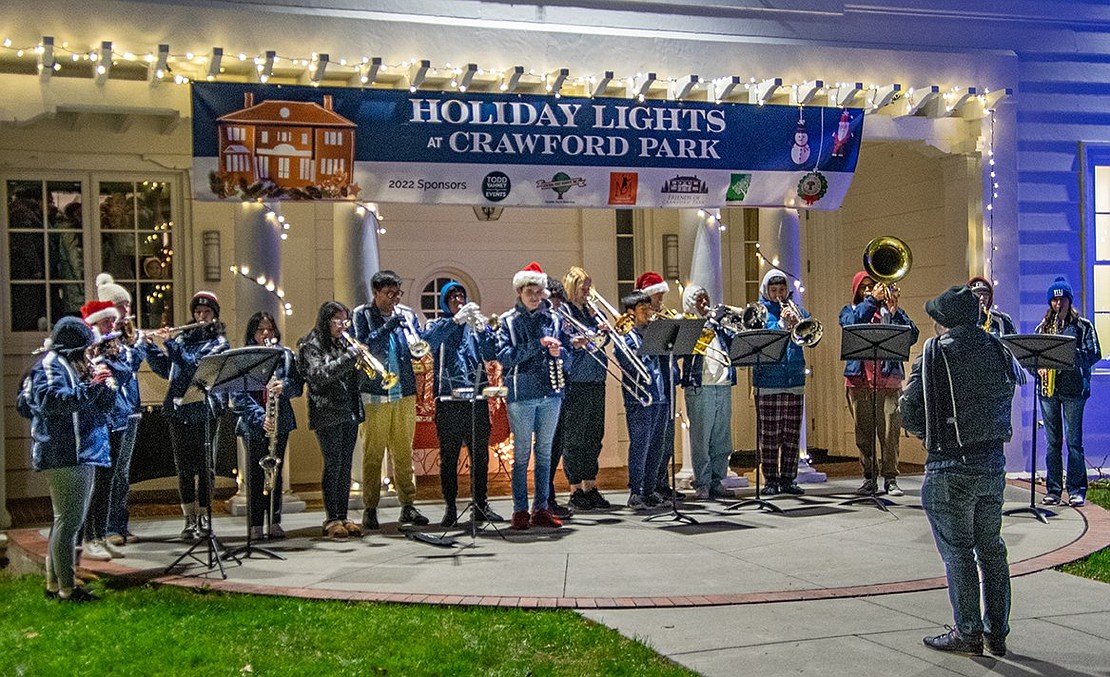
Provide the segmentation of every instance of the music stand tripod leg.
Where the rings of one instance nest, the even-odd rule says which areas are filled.
[[[1029,506],[1005,510],[1002,514],[1006,516],[1020,514],[1031,514],[1044,524],[1049,524],[1048,517],[1057,517],[1056,512],[1036,506],[1036,463],[1038,435],[1037,430],[1037,403],[1041,389],[1041,384],[1039,372],[1035,362],[1033,372],[1035,374],[1034,381],[1035,386],[1033,395],[1032,420],[1031,463],[1030,492],[1030,501]]]
[[[700,523],[696,519],[678,509],[677,492],[677,478],[676,461],[677,453],[673,449],[670,461],[671,487],[671,503],[670,512],[647,516],[641,521],[648,522],[659,520],[676,521],[691,525]],[[671,379],[669,397],[669,414],[671,423],[675,422],[676,408],[675,404],[676,390],[673,377],[674,358],[672,353],[670,359]]]

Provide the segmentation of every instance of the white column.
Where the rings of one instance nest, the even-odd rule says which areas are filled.
[[[0,530],[7,529],[11,527],[11,522],[10,515],[6,507],[6,485],[7,481],[6,468],[6,444],[4,435],[0,433]],[[4,418],[4,407],[0,407],[0,431],[6,430]],[[2,351],[0,351],[0,374],[4,374],[4,359]],[[16,391],[17,393],[19,388],[23,384],[17,384]]]
[[[240,270],[246,270],[245,275],[236,275],[233,281],[237,314],[245,328],[246,319],[256,312],[263,311],[269,312],[282,326],[284,315],[282,302],[266,287],[280,288],[281,278],[281,225],[268,206],[257,202],[243,202],[236,220],[233,264]],[[248,460],[245,447],[241,440],[237,439],[239,477],[237,481],[237,491],[226,504],[228,512],[236,516],[245,514],[247,509],[246,471]],[[234,345],[242,338],[233,334],[228,337]],[[236,326],[232,331],[242,329]]]
[[[795,209],[776,208],[760,210],[760,236],[761,250],[766,257],[773,261],[777,260],[779,269],[806,280],[800,212]],[[799,442],[799,464],[797,481],[801,483],[813,483],[826,481],[826,474],[815,471],[810,464],[807,449],[807,436],[808,418],[803,399],[802,423]],[[804,308],[804,283],[801,287],[792,278],[787,284],[793,293],[792,299],[800,306]]]
[[[380,268],[378,233],[380,226],[375,205],[336,202],[333,206],[333,260],[334,298],[351,308],[370,302],[372,297],[371,278]],[[361,496],[363,442],[361,432],[355,447],[352,463],[352,488],[348,510],[356,511],[364,508]],[[382,506],[388,500],[383,478]]]

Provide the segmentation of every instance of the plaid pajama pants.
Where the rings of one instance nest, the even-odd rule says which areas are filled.
[[[789,393],[757,395],[755,399],[759,426],[759,449],[762,472],[767,483],[782,484],[790,484],[796,479],[798,470],[800,431],[803,411],[803,396]]]

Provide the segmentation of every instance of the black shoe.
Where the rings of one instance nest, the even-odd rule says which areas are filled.
[[[642,496],[643,503],[649,508],[654,508],[662,506],[665,502],[669,504],[669,500],[665,501],[665,499],[657,493],[653,493]]]
[[[792,483],[784,485],[780,484],[779,489],[780,493],[795,495],[804,495],[806,491],[795,482],[790,482]]]
[[[776,495],[780,493],[780,489],[776,483],[771,483],[769,482],[763,486],[760,492],[760,496],[767,497]]]
[[[445,510],[440,525],[445,528],[454,527],[458,520],[457,511],[456,507],[453,505],[448,505]]]
[[[948,632],[937,636],[923,638],[924,645],[935,650],[974,656],[982,656],[984,643],[982,635],[971,638],[962,636],[958,629],[950,626],[945,626]]]
[[[376,508],[366,508],[363,512],[361,523],[362,528],[366,530],[377,530],[380,528]]]
[[[553,498],[548,501],[548,510],[560,520],[564,520],[573,517],[574,514],[572,510],[565,506],[558,504]]]
[[[100,597],[94,594],[85,588],[80,586],[74,588],[70,595],[64,598],[59,595],[58,600],[64,602],[70,602],[79,603],[99,601]]]
[[[593,509],[607,510],[612,508],[612,504],[606,500],[596,487],[591,487],[585,494]]]
[[[658,486],[655,492],[660,495],[665,499],[669,501],[673,499],[677,501],[685,501],[686,495],[682,492],[676,491],[666,484]]]
[[[868,496],[876,494],[878,489],[877,482],[866,478],[863,483],[855,493],[861,496]]]
[[[50,600],[58,600],[59,594],[57,590],[52,591],[46,588],[43,589],[45,599]]]
[[[474,507],[473,515],[480,521],[493,522],[505,522],[505,520],[502,516],[495,512],[488,503],[486,503]]]
[[[594,507],[587,494],[581,489],[576,489],[568,501],[569,507],[577,511],[588,511],[593,509]]]
[[[430,522],[428,518],[421,514],[417,508],[413,505],[404,505],[399,520],[402,524],[407,523],[419,526],[428,525]]]
[[[713,485],[709,490],[709,497],[716,499],[730,499],[735,498],[733,494],[725,489],[720,483]]]
[[[1007,650],[1005,638],[996,636],[990,633],[985,632],[983,636],[986,650],[994,656],[1003,657],[1007,655]]]

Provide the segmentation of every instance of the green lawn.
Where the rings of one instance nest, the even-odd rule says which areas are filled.
[[[101,583],[93,584],[105,599],[92,604],[61,604],[43,599],[41,578],[12,578],[0,575],[0,675],[182,675],[298,675],[692,675],[649,649],[568,610],[535,611],[316,601],[192,591],[170,587],[143,587],[105,591]]]
[[[1080,560],[1060,567],[1060,571],[1109,583],[1110,583],[1110,546],[1104,548]],[[1094,503],[1106,509],[1110,509],[1110,480],[1098,480],[1090,484],[1086,498],[1089,502]]]

